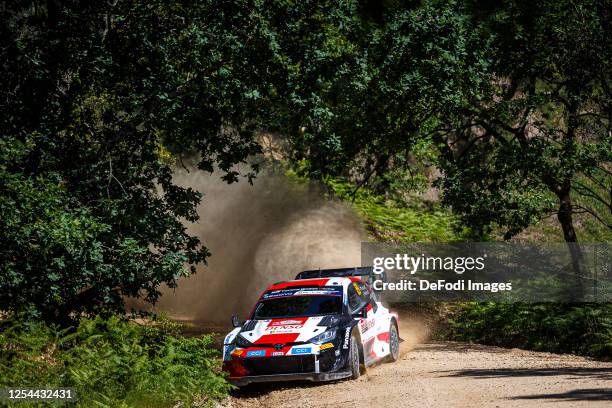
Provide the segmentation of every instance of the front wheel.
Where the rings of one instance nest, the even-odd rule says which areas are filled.
[[[396,325],[392,322],[390,326],[389,344],[390,348],[389,361],[393,362],[398,360],[399,356],[399,338],[398,331]]]
[[[349,358],[349,366],[351,373],[351,378],[356,379],[360,377],[360,366],[359,351],[358,340],[356,336],[352,335],[350,341],[351,347],[350,345]]]

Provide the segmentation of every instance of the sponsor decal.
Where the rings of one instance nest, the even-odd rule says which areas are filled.
[[[266,327],[265,331],[268,333],[289,333],[294,332],[300,330],[304,326],[300,325],[285,325],[281,326],[270,326]]]
[[[303,323],[303,321],[299,320],[283,320],[281,321],[273,322],[269,325],[272,326],[277,326],[296,325],[302,325]]]
[[[264,357],[266,354],[266,350],[261,349],[259,350],[255,350],[247,351],[246,356],[247,357]]]
[[[335,346],[331,343],[325,343],[320,346],[320,350],[324,350],[327,349],[332,348]]]
[[[311,347],[296,347],[292,349],[291,354],[310,354],[311,352]]]
[[[372,328],[374,327],[375,323],[373,319],[364,319],[360,321],[360,324],[361,332],[364,333],[368,331]]]
[[[271,355],[272,356],[284,356],[284,353],[281,351],[274,351],[276,352],[272,352]]]
[[[244,352],[244,350],[242,349],[234,349],[231,353],[232,356],[241,357]]]
[[[324,289],[320,290],[304,290],[296,291],[294,295],[296,296],[305,295],[325,295],[336,296],[340,296],[339,292],[335,290],[329,290]]]
[[[343,349],[348,349],[349,347],[350,334],[351,328],[349,327],[348,326],[345,330],[344,340],[343,345]]]
[[[357,283],[355,282],[353,282],[353,286],[356,291],[358,296],[361,296],[361,291]]]

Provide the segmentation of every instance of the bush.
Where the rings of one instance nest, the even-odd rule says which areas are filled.
[[[127,407],[170,407],[181,401],[186,406],[198,405],[209,406],[226,395],[230,387],[221,376],[216,351],[209,348],[212,340],[210,336],[186,338],[176,335],[176,327],[164,320],[148,325],[140,325],[113,317],[104,319],[82,319],[76,329],[60,329],[39,322],[23,323],[18,320],[5,321],[0,337],[0,386],[39,387],[75,387],[78,394],[78,406]]]
[[[601,358],[612,358],[612,304],[509,304],[486,302],[480,303],[471,302],[453,305],[449,323],[451,328],[448,337],[457,340],[475,342],[506,347],[516,347],[541,351],[577,354]]]
[[[350,202],[364,220],[368,230],[376,240],[384,242],[398,242],[402,243],[425,242],[442,242],[457,241],[463,237],[462,233],[457,233],[456,221],[450,213],[439,208],[426,209],[417,207],[413,208],[399,206],[382,196],[374,193],[365,187],[355,191],[355,185],[347,181],[337,178],[327,178],[326,183],[327,187],[340,199]],[[418,200],[414,200],[416,205]]]

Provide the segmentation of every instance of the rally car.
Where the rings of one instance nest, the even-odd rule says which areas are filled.
[[[336,269],[305,271],[298,274],[294,280],[274,284],[264,292],[255,306],[249,319],[241,324],[235,316],[231,319],[235,328],[224,338],[223,367],[228,374],[227,379],[235,385],[240,386],[256,382],[299,380],[325,381],[359,377],[367,367],[384,360],[395,361],[399,356],[399,335],[397,314],[390,312],[380,301],[378,294],[373,291],[364,276],[371,277],[371,268],[344,268]]]

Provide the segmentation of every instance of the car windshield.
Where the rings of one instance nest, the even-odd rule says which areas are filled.
[[[342,296],[333,296],[317,295],[313,296],[305,295],[287,297],[275,298],[260,301],[255,308],[254,319],[290,318],[297,317],[305,317],[327,315],[340,314],[342,305]]]

